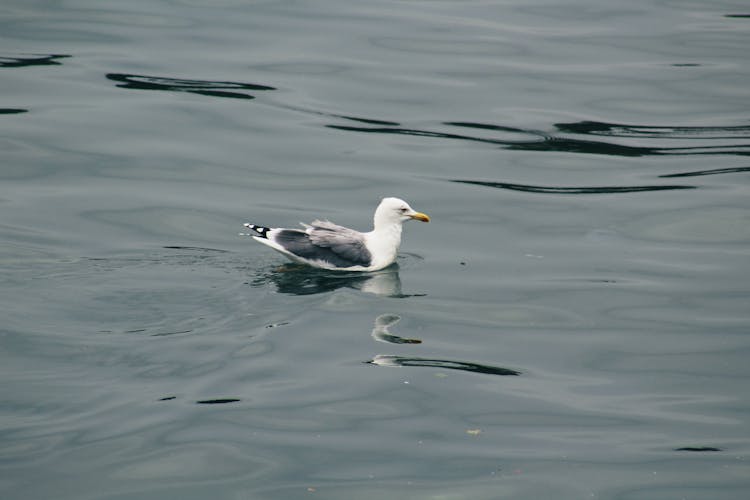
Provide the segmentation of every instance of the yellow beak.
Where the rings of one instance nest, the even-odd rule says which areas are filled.
[[[416,212],[410,216],[412,219],[417,220],[424,222],[430,222],[430,218],[429,216],[425,214],[420,212]]]

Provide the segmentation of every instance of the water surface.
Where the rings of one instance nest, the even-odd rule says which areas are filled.
[[[0,412],[0,496],[13,499],[262,498],[494,498],[737,499],[750,492],[748,401],[750,118],[747,57],[750,21],[745,3],[605,2],[262,2],[11,2],[0,8],[0,305],[0,371],[4,388]],[[382,196],[400,196],[432,217],[430,225],[407,224],[397,265],[373,274],[339,273],[302,269],[241,234],[244,222],[288,227],[320,217],[365,231]]]

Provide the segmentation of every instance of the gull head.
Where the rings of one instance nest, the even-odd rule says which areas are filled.
[[[400,224],[408,220],[416,220],[429,223],[430,219],[426,214],[416,211],[410,207],[408,203],[398,198],[389,197],[382,199],[375,212],[374,219],[375,228],[396,224]]]

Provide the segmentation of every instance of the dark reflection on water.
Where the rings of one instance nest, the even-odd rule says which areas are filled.
[[[536,186],[499,182],[464,180],[454,179],[450,182],[476,185],[518,191],[537,193],[562,194],[605,194],[653,191],[695,189],[697,186],[681,185],[624,186],[581,187]]]
[[[187,330],[184,330],[165,332],[151,334],[151,336],[156,337],[160,337],[176,335],[185,334],[193,332],[192,328]]]
[[[15,108],[0,108],[0,114],[16,114],[25,113],[29,111],[27,109]]]
[[[227,398],[221,398],[223,399],[218,399],[202,400],[196,401],[196,404],[212,405],[219,404],[226,404],[230,403],[239,402],[240,400],[241,399]]]
[[[710,138],[715,139],[750,138],[750,126],[745,125],[739,126],[724,126],[720,127],[710,126],[662,126],[632,125],[590,121],[580,121],[582,122],[560,123],[554,125],[559,131],[582,134],[619,137],[636,137],[682,139],[695,139]]]
[[[71,57],[70,55],[56,54],[50,55],[34,55],[19,57],[0,56],[0,67],[23,67],[45,65],[58,65],[62,64],[56,60]]]
[[[222,81],[210,81],[128,74],[110,73],[105,76],[112,81],[119,82],[118,87],[130,89],[187,92],[213,97],[220,97],[250,99],[254,99],[254,95],[237,92],[235,90],[268,91],[277,89],[274,87],[265,85]],[[346,120],[372,125],[389,126],[399,126],[397,122],[361,117],[340,114],[280,103],[273,103],[272,106],[283,108],[302,113]],[[232,89],[231,93],[225,89]]]
[[[556,123],[552,132],[503,125],[463,121],[446,121],[436,125],[442,127],[454,127],[457,131],[442,131],[405,127],[399,122],[341,114],[299,107],[287,104],[269,103],[270,105],[299,112],[362,123],[370,126],[327,124],[327,128],[344,131],[374,134],[390,134],[416,136],[485,143],[513,150],[565,152],[630,157],[666,155],[708,155],[713,154],[750,155],[750,142],[718,145],[705,141],[750,140],[750,125],[726,126],[659,126],[620,124],[591,121]],[[118,73],[110,73],[105,76],[112,81],[118,82],[118,88],[187,92],[213,97],[255,99],[251,92],[277,90],[271,86],[258,84],[223,81],[182,79],[176,78]],[[630,138],[660,140],[660,144],[648,145],[630,145],[622,143]],[[693,140],[691,144],[677,147],[664,145],[663,140]],[[498,133],[496,138],[467,133],[467,129]],[[604,140],[608,137],[618,138],[617,142]],[[657,190],[662,188],[637,189],[637,191]]]
[[[441,359],[433,359],[414,357],[408,357],[389,355],[378,355],[365,363],[381,366],[399,367],[403,366],[414,367],[427,367],[456,370],[485,374],[505,376],[518,376],[522,372],[506,368],[488,365],[466,362]]]
[[[306,114],[322,116],[341,119],[373,125],[392,126],[399,126],[399,123],[391,121],[346,115],[307,108],[294,105],[282,104],[275,103],[274,105],[290,110]]]
[[[734,168],[726,168],[714,169],[690,172],[671,174],[666,174],[658,176],[661,178],[671,178],[686,177],[701,176],[721,174],[729,173],[750,172],[750,167],[736,167]]]
[[[349,116],[332,114],[324,113],[328,115],[353,121],[371,124],[376,125],[397,126],[400,125],[396,122],[392,122],[380,120]]]
[[[494,144],[507,145],[513,144],[510,142],[497,139],[491,139],[458,134],[432,131],[399,127],[383,127],[371,128],[337,125],[327,125],[327,127],[338,130],[358,132],[382,134],[386,134],[407,135],[429,137],[447,139],[456,139]]]
[[[673,451],[679,451],[700,452],[716,452],[723,451],[719,448],[713,447],[680,447],[682,448],[677,448]]]
[[[270,282],[274,285],[279,293],[295,295],[309,295],[329,292],[342,288],[351,288],[381,296],[401,298],[411,296],[402,294],[398,263],[380,271],[368,273],[364,272],[349,272],[321,270],[300,264],[284,264],[263,272],[251,281],[252,286],[263,286]]]
[[[636,147],[612,143],[588,140],[556,137],[541,131],[489,124],[466,122],[445,122],[444,125],[476,129],[518,133],[533,136],[537,139],[530,141],[499,141],[493,139],[489,140],[513,150],[544,151],[551,151],[626,156],[630,157],[661,154],[656,148],[644,147]],[[567,124],[556,124],[555,128],[563,132],[567,131],[559,126]],[[576,133],[587,133],[582,130]]]
[[[119,82],[118,87],[132,89],[151,90],[174,91],[186,92],[215,97],[247,99],[254,99],[253,95],[244,91],[261,91],[276,90],[270,86],[248,83],[221,81],[213,81],[197,80],[152,76],[114,73],[110,73],[105,76],[112,81]]]
[[[675,147],[653,146],[632,146],[624,144],[586,138],[573,138],[537,130],[492,124],[450,121],[441,123],[446,126],[528,136],[529,140],[520,140],[513,138],[487,137],[458,133],[436,131],[395,126],[379,127],[360,127],[345,125],[327,125],[327,127],[339,130],[369,133],[406,135],[469,141],[498,145],[510,150],[550,151],[634,157],[676,154],[681,155],[718,154],[750,155],[750,143],[745,144],[699,145]],[[750,139],[750,126],[704,127],[682,127],[627,125],[583,121],[574,123],[559,123],[554,125],[556,132],[599,137],[673,139],[715,140],[720,139]]]

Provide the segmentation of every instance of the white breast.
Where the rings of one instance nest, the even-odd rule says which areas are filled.
[[[376,270],[384,268],[393,263],[396,259],[401,240],[402,225],[398,223],[374,230],[365,234],[366,245],[371,254],[372,260],[370,270]]]

